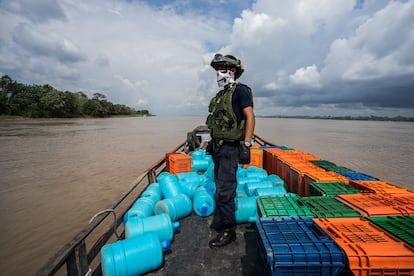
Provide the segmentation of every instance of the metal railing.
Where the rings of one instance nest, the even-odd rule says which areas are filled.
[[[135,201],[142,193],[149,184],[156,182],[157,175],[165,169],[165,158],[162,158],[149,167],[146,171],[133,182],[129,190],[120,196],[120,198],[102,212],[98,213],[89,224],[82,230],[69,242],[65,245],[38,271],[37,275],[51,275],[62,274],[70,276],[97,275],[101,275],[102,271],[101,264],[98,256],[102,247],[117,236],[117,231],[122,231],[120,238],[124,238],[123,219],[124,214],[128,211]],[[185,141],[170,152],[175,152],[184,150],[186,143]],[[107,218],[111,212],[115,215],[115,219],[111,224]],[[102,234],[98,233],[101,230]],[[88,247],[89,243],[92,246]],[[106,226],[107,228],[102,230]]]
[[[265,140],[259,136],[258,137],[255,133],[254,138],[255,142],[256,142],[262,146],[274,146],[274,144]]]
[[[102,247],[117,236],[117,231],[122,231],[120,238],[124,238],[123,219],[124,214],[128,211],[135,201],[150,183],[156,182],[157,175],[165,169],[165,158],[161,158],[151,166],[140,176],[132,183],[130,189],[104,211],[108,211],[100,213],[91,221],[89,225],[82,230],[69,242],[65,245],[38,271],[37,276],[54,275],[62,273],[69,276],[98,275],[102,275],[101,263],[98,256]],[[115,215],[115,220],[107,226],[105,230],[100,229],[108,223],[109,211],[113,211]],[[170,152],[186,151],[186,140]],[[274,145],[259,137],[255,135],[255,141],[262,145]],[[97,236],[98,228],[104,232]],[[124,204],[127,198],[129,198],[128,203]],[[93,240],[87,243],[88,238]],[[92,245],[88,249],[88,243]]]

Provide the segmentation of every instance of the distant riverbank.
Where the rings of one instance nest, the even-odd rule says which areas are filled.
[[[98,117],[86,116],[74,118],[61,118],[55,117],[57,118],[52,117],[44,118],[34,118],[22,116],[8,115],[0,115],[0,120],[27,120],[46,119],[95,119],[100,117]],[[135,114],[131,114],[129,115],[116,115],[109,117],[102,117],[105,118],[117,118],[136,117],[149,117],[154,116],[156,115]]]
[[[351,116],[292,116],[277,115],[271,116],[264,116],[256,115],[257,118],[268,118],[301,119],[313,119],[336,120],[349,120],[372,121],[385,121],[414,122],[414,118],[408,117],[396,116],[398,117],[392,117],[364,116],[353,117]],[[0,120],[20,120],[37,119],[23,116],[0,115]],[[114,118],[135,117],[148,117],[157,116],[151,114],[147,115],[143,114],[133,114],[129,115],[116,115],[109,117],[103,117],[106,118]],[[85,116],[83,117],[73,118],[75,119],[79,119],[86,118],[84,119],[96,118],[96,117]],[[48,118],[51,119],[63,119],[61,118]],[[70,118],[64,118],[67,119],[72,119]]]
[[[355,117],[351,116],[308,116],[304,115],[292,116],[278,115],[274,115],[272,116],[257,116],[255,117],[266,118],[285,118],[290,119],[288,118],[299,119],[318,119],[339,120],[351,120],[372,121],[393,121],[410,122],[414,122],[414,118],[410,117],[397,116],[395,117],[370,116],[359,116]]]

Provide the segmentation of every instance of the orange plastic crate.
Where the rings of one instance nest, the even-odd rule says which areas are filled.
[[[264,148],[263,158],[264,160],[264,167],[269,174],[277,174],[276,163],[277,155],[284,151],[286,151],[280,148]]]
[[[325,171],[325,170],[323,171],[314,171],[306,172],[304,175],[304,195],[306,196],[310,196],[310,187],[311,183],[316,182],[343,182],[347,184],[349,183],[349,180],[345,177],[334,172]]]
[[[248,168],[250,166],[254,166],[259,168],[263,168],[263,150],[259,148],[251,148],[250,151],[250,163],[243,166],[244,168]]]
[[[365,193],[405,193],[410,192],[406,189],[398,186],[384,181],[370,181],[354,180],[349,182],[349,184]]]
[[[166,156],[166,170],[172,174],[175,174],[183,172],[191,172],[191,168],[192,158],[190,155],[181,153],[167,153]]]
[[[287,163],[298,160],[304,160],[299,156],[301,156],[301,152],[297,150],[288,150],[278,155],[276,161],[277,173],[285,182],[290,181],[288,176],[289,170],[289,165],[285,164]]]
[[[303,178],[304,172],[308,171],[308,166],[305,164],[300,164],[298,165],[294,166],[296,167],[291,166],[290,171],[290,182],[288,186],[289,191],[295,193],[301,196],[300,187],[303,181]]]
[[[317,172],[324,172],[326,171],[310,163],[305,164],[303,163],[301,164],[296,164],[290,168],[291,184],[291,185],[292,192],[299,194],[297,195],[305,196],[305,192],[304,177],[305,173],[314,171]]]
[[[276,155],[283,151],[285,151],[285,150],[279,147],[268,147],[263,150],[272,154],[275,155]]]
[[[394,275],[407,275],[414,276],[414,249],[364,218],[314,218],[313,221],[326,231],[345,252],[347,256],[348,260],[349,269],[357,276],[373,275],[377,276]]]
[[[298,184],[292,182],[292,178],[291,174],[292,170],[291,166],[297,166],[297,163],[301,165],[305,163],[313,168],[317,168],[308,160],[321,160],[314,155],[298,150],[291,149],[289,150],[285,150],[278,148],[264,148],[264,167],[268,172],[272,174],[276,174],[280,177],[286,182],[288,186],[290,191],[298,193],[298,191],[292,188],[298,187]],[[297,180],[298,176],[294,179]]]
[[[277,167],[276,160],[278,155],[283,153],[280,152],[286,151],[280,148],[265,148],[264,151],[264,156],[265,168],[269,174],[277,174]]]
[[[322,159],[312,154],[308,153],[305,153],[305,152],[301,154],[301,158],[302,158],[308,161],[313,160],[320,160]]]
[[[276,174],[282,178],[283,180],[282,176],[283,172],[282,171],[284,166],[283,164],[283,160],[280,156],[276,156],[276,163],[275,161],[276,167]]]
[[[294,186],[299,187],[298,176],[295,172],[291,171],[294,167],[299,168],[309,168],[309,170],[311,170],[315,169],[319,170],[319,168],[318,168],[311,163],[309,161],[302,158],[295,157],[291,157],[291,158],[284,159],[282,163],[283,165],[282,175],[281,178],[285,181],[289,188],[293,188]],[[296,191],[298,194],[300,189],[299,188]]]
[[[275,165],[276,160],[276,156],[270,151],[268,151],[272,148],[267,149],[266,147],[263,152],[263,168],[270,174],[276,174],[276,163]]]
[[[281,163],[282,168],[281,169],[281,175],[279,175],[285,182],[289,187],[291,184],[291,179],[290,172],[291,164],[301,161],[295,157],[291,156],[293,157],[284,158]]]
[[[295,150],[283,150],[276,153],[275,152],[277,159],[277,164],[276,164],[278,172],[284,168],[280,167],[279,168],[279,163],[280,161],[280,166],[282,165],[281,162],[283,162],[283,160],[291,159],[296,157],[296,155],[301,151]]]
[[[309,161],[301,160],[294,159],[284,162],[285,169],[284,167],[285,175],[285,183],[287,184],[289,191],[293,192],[294,189],[296,194],[297,192],[298,194],[298,185],[295,183],[293,182],[297,179],[292,177],[292,169],[294,166],[301,167],[307,167],[309,163],[307,162]]]
[[[346,204],[359,212],[364,216],[393,216],[410,215],[414,215],[414,193],[409,192],[406,194],[341,194],[336,195],[337,198]]]

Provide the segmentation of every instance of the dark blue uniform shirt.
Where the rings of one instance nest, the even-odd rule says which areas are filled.
[[[232,106],[234,111],[237,118],[238,124],[240,124],[240,123],[244,117],[243,110],[245,108],[249,106],[253,106],[253,100],[252,95],[249,88],[246,85],[242,84],[237,84],[237,86],[233,95],[232,102]]]

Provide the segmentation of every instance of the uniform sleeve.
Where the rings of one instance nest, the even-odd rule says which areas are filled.
[[[250,88],[245,85],[239,85],[236,90],[238,98],[239,104],[242,110],[247,107],[250,106],[254,107],[253,106],[253,101],[252,94],[250,90]]]

